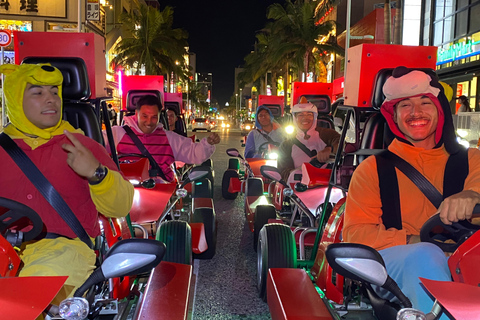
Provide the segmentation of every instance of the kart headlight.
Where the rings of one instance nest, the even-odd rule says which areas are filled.
[[[292,134],[294,131],[294,127],[293,125],[289,125],[285,127],[285,130],[287,134]]]
[[[286,188],[283,190],[283,194],[285,197],[289,197],[293,195],[294,191],[292,188]]]
[[[247,130],[250,130],[251,129],[250,125],[248,125],[244,128]]]
[[[470,143],[467,141],[458,137],[457,138],[457,142],[461,145],[468,149],[469,147],[470,149]]]
[[[89,304],[87,300],[83,298],[79,297],[74,297],[72,298],[68,298],[62,301],[59,306],[59,313],[62,319],[69,320],[81,320],[85,319],[88,315],[89,311]]]
[[[268,158],[271,159],[276,159],[278,158],[278,154],[276,152],[272,152],[268,154]]]
[[[177,189],[176,194],[178,197],[182,198],[186,197],[188,193],[186,189],[182,188],[178,188],[180,189]]]
[[[465,130],[461,129],[457,129],[457,133],[461,138],[465,138],[468,134],[469,133]]]

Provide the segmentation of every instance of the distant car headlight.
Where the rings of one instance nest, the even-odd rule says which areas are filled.
[[[225,123],[222,123],[221,127],[222,125],[222,128],[225,128],[226,124],[225,126]]]
[[[247,130],[250,130],[251,129],[250,125],[248,125],[244,128]]]
[[[230,124],[225,125],[227,126],[228,129],[230,126]]]
[[[295,130],[293,125],[289,125],[285,127],[285,130],[287,134],[293,134],[294,130]]]

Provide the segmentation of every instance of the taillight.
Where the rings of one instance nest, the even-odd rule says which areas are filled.
[[[192,124],[196,123],[195,122],[195,120],[192,120]]]

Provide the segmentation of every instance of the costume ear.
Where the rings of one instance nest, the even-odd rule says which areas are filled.
[[[302,96],[300,102],[298,103],[303,104],[309,103],[308,102],[308,101],[306,97]]]
[[[4,65],[0,65],[0,73],[7,75],[15,71],[19,66],[20,65],[10,64],[2,64]]]

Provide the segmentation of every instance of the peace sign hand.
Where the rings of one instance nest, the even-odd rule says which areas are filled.
[[[100,164],[91,151],[84,146],[72,133],[65,130],[64,133],[69,140],[72,144],[65,143],[61,147],[68,153],[67,158],[67,164],[79,175],[86,178],[90,178],[93,177],[96,169]]]

